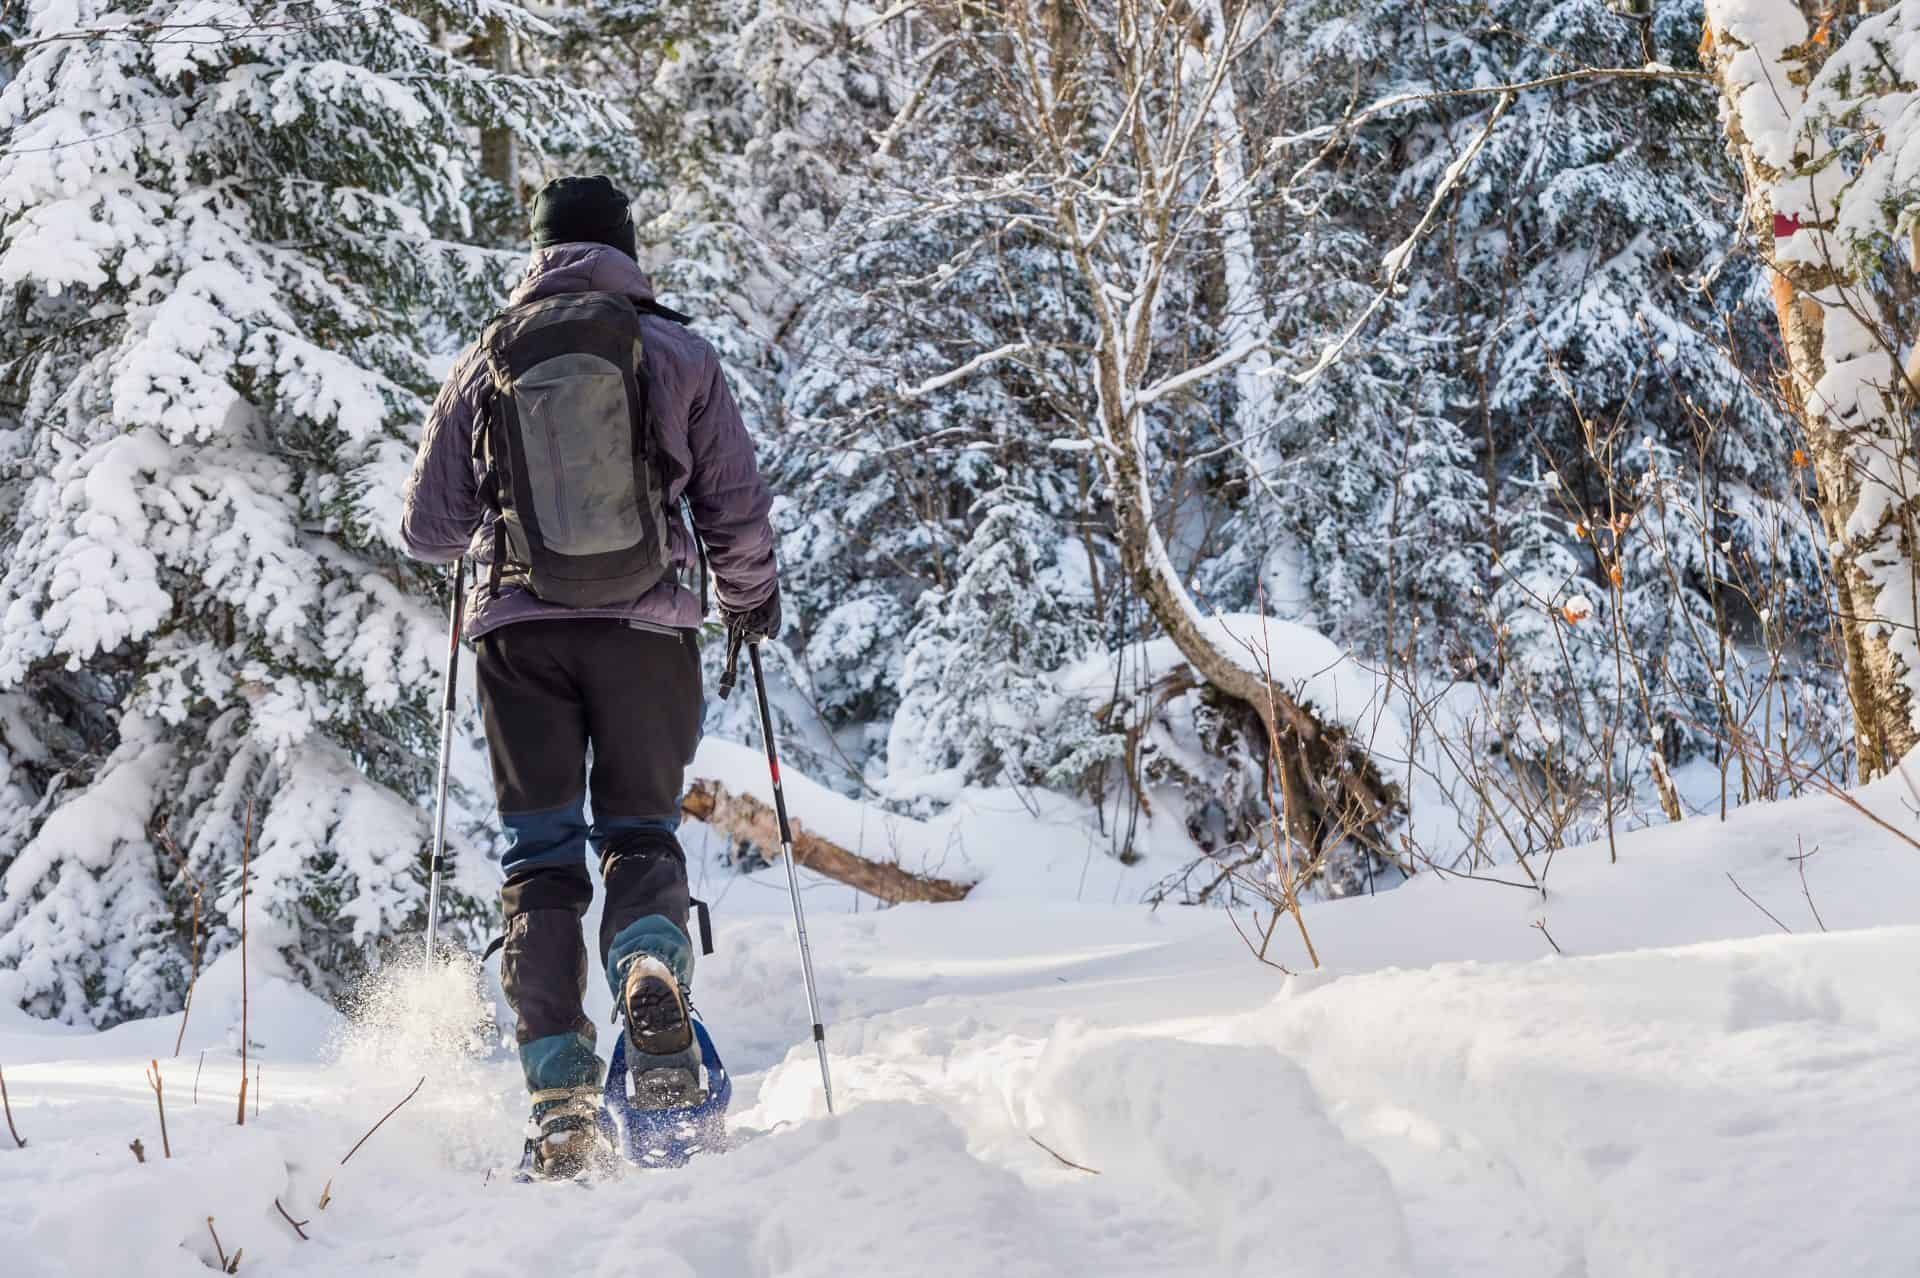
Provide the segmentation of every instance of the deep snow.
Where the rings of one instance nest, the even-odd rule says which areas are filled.
[[[514,1158],[523,1110],[510,1057],[454,1051],[445,1034],[345,1031],[334,1013],[293,985],[254,973],[250,1014],[264,1093],[258,1119],[233,1126],[238,970],[226,960],[204,975],[181,1056],[172,1057],[177,1016],[84,1034],[0,1011],[0,1059],[26,1150],[0,1140],[0,1224],[9,1275],[205,1275],[213,1254],[206,1216],[249,1274],[581,1275],[585,1276],[1210,1274],[1363,1275],[1829,1275],[1909,1272],[1920,1249],[1914,1121],[1919,1114],[1920,851],[1831,799],[1811,798],[1625,837],[1616,865],[1601,847],[1562,852],[1546,872],[1548,892],[1428,875],[1393,893],[1309,907],[1306,921],[1328,968],[1308,973],[1295,931],[1283,925],[1272,954],[1293,977],[1254,962],[1222,912],[1061,903],[1057,892],[1084,852],[1016,844],[1010,815],[967,855],[988,879],[969,903],[847,915],[837,886],[808,893],[841,1114],[825,1116],[777,875],[741,881],[722,903],[719,954],[702,961],[697,996],[740,1078],[736,1150],[679,1172],[643,1172],[598,1187],[514,1186],[492,1169]],[[1897,778],[1864,792],[1876,813],[1916,833],[1915,799]],[[149,1056],[163,1069],[174,1158],[163,1160],[153,1098],[141,1072]],[[342,1169],[337,1160],[424,1073],[427,1085]],[[301,1242],[272,1206],[276,1195],[312,1235]]]

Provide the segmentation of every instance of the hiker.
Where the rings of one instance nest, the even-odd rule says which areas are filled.
[[[774,638],[782,624],[767,489],[715,350],[656,300],[638,261],[629,201],[605,176],[557,178],[538,191],[531,208],[532,259],[505,310],[458,359],[431,409],[405,494],[402,532],[410,555],[429,562],[475,561],[467,624],[506,850],[502,858],[505,935],[501,972],[532,1104],[528,1154],[535,1175],[573,1176],[595,1156],[602,1073],[594,1025],[582,1009],[588,974],[582,922],[593,895],[585,853],[598,854],[606,893],[598,942],[605,973],[624,1021],[636,1099],[659,1107],[699,1101],[700,1058],[687,1003],[694,961],[685,857],[676,837],[685,771],[700,739],[704,700],[697,641],[707,579],[690,586],[703,541],[723,622],[749,641]]]

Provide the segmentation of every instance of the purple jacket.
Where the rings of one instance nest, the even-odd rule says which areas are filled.
[[[745,611],[765,601],[777,584],[769,492],[758,470],[752,444],[712,346],[680,324],[642,312],[648,409],[680,476],[669,486],[669,538],[680,581],[671,574],[629,606],[582,610],[547,603],[516,587],[503,586],[497,600],[486,589],[491,564],[493,515],[480,498],[481,470],[473,458],[473,440],[488,382],[485,359],[470,345],[457,360],[429,413],[417,458],[406,486],[401,531],[410,555],[431,562],[450,562],[466,552],[474,560],[476,583],[468,605],[467,637],[474,638],[510,622],[553,617],[614,618],[682,628],[701,624],[695,546],[678,513],[683,494],[709,555],[717,598],[729,608]],[[560,293],[607,291],[651,301],[652,283],[632,259],[616,248],[590,243],[564,243],[537,250],[509,302],[516,305]]]

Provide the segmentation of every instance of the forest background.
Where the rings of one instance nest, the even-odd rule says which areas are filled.
[[[524,265],[524,201],[547,176],[603,171],[635,196],[644,267],[723,354],[773,487],[789,625],[772,663],[786,751],[815,780],[896,813],[930,817],[988,791],[1070,808],[1113,857],[1150,860],[1152,900],[1232,902],[1240,892],[1378,892],[1419,873],[1524,874],[1558,847],[1884,773],[1915,743],[1911,331],[1910,5],[1838,13],[1756,1],[1295,2],[664,0],[567,4],[5,0],[0,35],[0,995],[38,1015],[97,1025],[177,1009],[199,964],[237,943],[242,854],[249,856],[255,937],[326,994],[420,924],[446,578],[400,554],[397,497],[437,378]],[[477,939],[490,916],[491,801],[468,724],[457,788],[455,926]],[[714,706],[708,733],[750,740],[745,706]]]

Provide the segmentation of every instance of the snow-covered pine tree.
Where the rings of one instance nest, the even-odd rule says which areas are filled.
[[[1584,80],[1518,94],[1505,112],[1487,88],[1596,67],[1637,67],[1645,60],[1638,23],[1582,0],[1504,0],[1493,5],[1295,5],[1281,14],[1274,76],[1249,87],[1262,139],[1307,133],[1279,172],[1297,174],[1269,207],[1262,243],[1283,256],[1267,274],[1295,281],[1312,302],[1277,310],[1286,342],[1313,351],[1334,340],[1375,296],[1382,252],[1409,232],[1449,168],[1483,132],[1486,141],[1410,264],[1405,288],[1318,381],[1282,399],[1274,503],[1249,502],[1237,531],[1260,548],[1272,595],[1305,595],[1316,623],[1365,651],[1406,653],[1411,621],[1423,624],[1417,667],[1451,677],[1461,637],[1472,640],[1482,677],[1525,669],[1547,707],[1616,700],[1614,662],[1563,662],[1554,629],[1515,616],[1497,662],[1472,589],[1483,584],[1516,609],[1513,584],[1568,577],[1568,557],[1605,592],[1620,569],[1623,637],[1647,664],[1653,724],[1638,724],[1637,742],[1655,730],[1680,754],[1716,749],[1713,651],[1757,640],[1755,618],[1729,585],[1737,576],[1803,574],[1786,592],[1805,600],[1821,595],[1791,462],[1786,420],[1764,391],[1765,284],[1752,257],[1731,248],[1726,228],[1739,209],[1738,180],[1714,144],[1714,104],[1696,82]],[[1649,29],[1661,58],[1688,67],[1701,17],[1696,0],[1655,4]],[[1326,138],[1310,132],[1395,95],[1406,95],[1309,163]],[[1806,610],[1795,643],[1817,640],[1825,621]],[[1563,486],[1543,508],[1536,481],[1550,471]],[[1246,581],[1248,552],[1214,567]],[[1766,549],[1735,564],[1719,546]],[[1304,225],[1294,254],[1282,226]],[[1549,737],[1580,730],[1571,718]]]
[[[0,997],[40,1014],[96,1024],[177,1007],[185,975],[184,899],[197,882],[219,906],[204,942],[210,956],[231,943],[244,812],[254,808],[252,944],[279,952],[305,980],[325,990],[422,908],[423,796],[434,750],[430,707],[446,639],[431,580],[404,565],[396,543],[398,496],[433,376],[429,353],[494,306],[514,259],[461,245],[476,125],[589,133],[615,123],[597,99],[548,81],[496,77],[452,48],[489,21],[529,30],[523,10],[491,0],[332,8],[308,3],[34,1],[23,12],[15,76],[0,96],[0,365],[14,421],[0,445],[8,491],[0,597],[0,697],[40,728],[30,773],[41,818],[0,879]]]
[[[1072,562],[1074,587],[1051,602],[1085,634],[1098,625],[1096,582],[1113,571],[1096,539],[1082,538],[1077,527],[1093,522],[1082,456],[1053,450],[1048,444],[1072,430],[1071,399],[1033,371],[1047,362],[1005,362],[953,381],[952,372],[1022,328],[1065,346],[1084,333],[1084,313],[1056,290],[1050,251],[977,209],[927,216],[908,189],[931,162],[933,138],[912,138],[875,176],[877,191],[849,204],[815,300],[794,326],[781,427],[764,451],[786,497],[779,512],[788,581],[810,619],[805,659],[818,705],[841,721],[880,724],[869,737],[877,757],[905,687],[898,682],[922,640],[944,646],[947,626],[976,632],[988,619],[959,612],[999,606],[982,592],[956,593],[968,548],[988,510],[1013,506],[1046,552],[1034,565]],[[889,752],[888,772],[898,774],[909,752]],[[936,613],[918,603],[926,591],[944,599]]]
[[[902,703],[893,717],[887,757],[888,773],[910,792],[937,794],[966,783],[1030,786],[1058,781],[1048,774],[1066,740],[1089,734],[1091,714],[1082,701],[1062,702],[1051,676],[1085,651],[1094,632],[1084,576],[1061,562],[1065,550],[1057,522],[1042,516],[1039,496],[1008,485],[987,494],[973,534],[960,558],[953,588],[924,593],[901,677]]]

